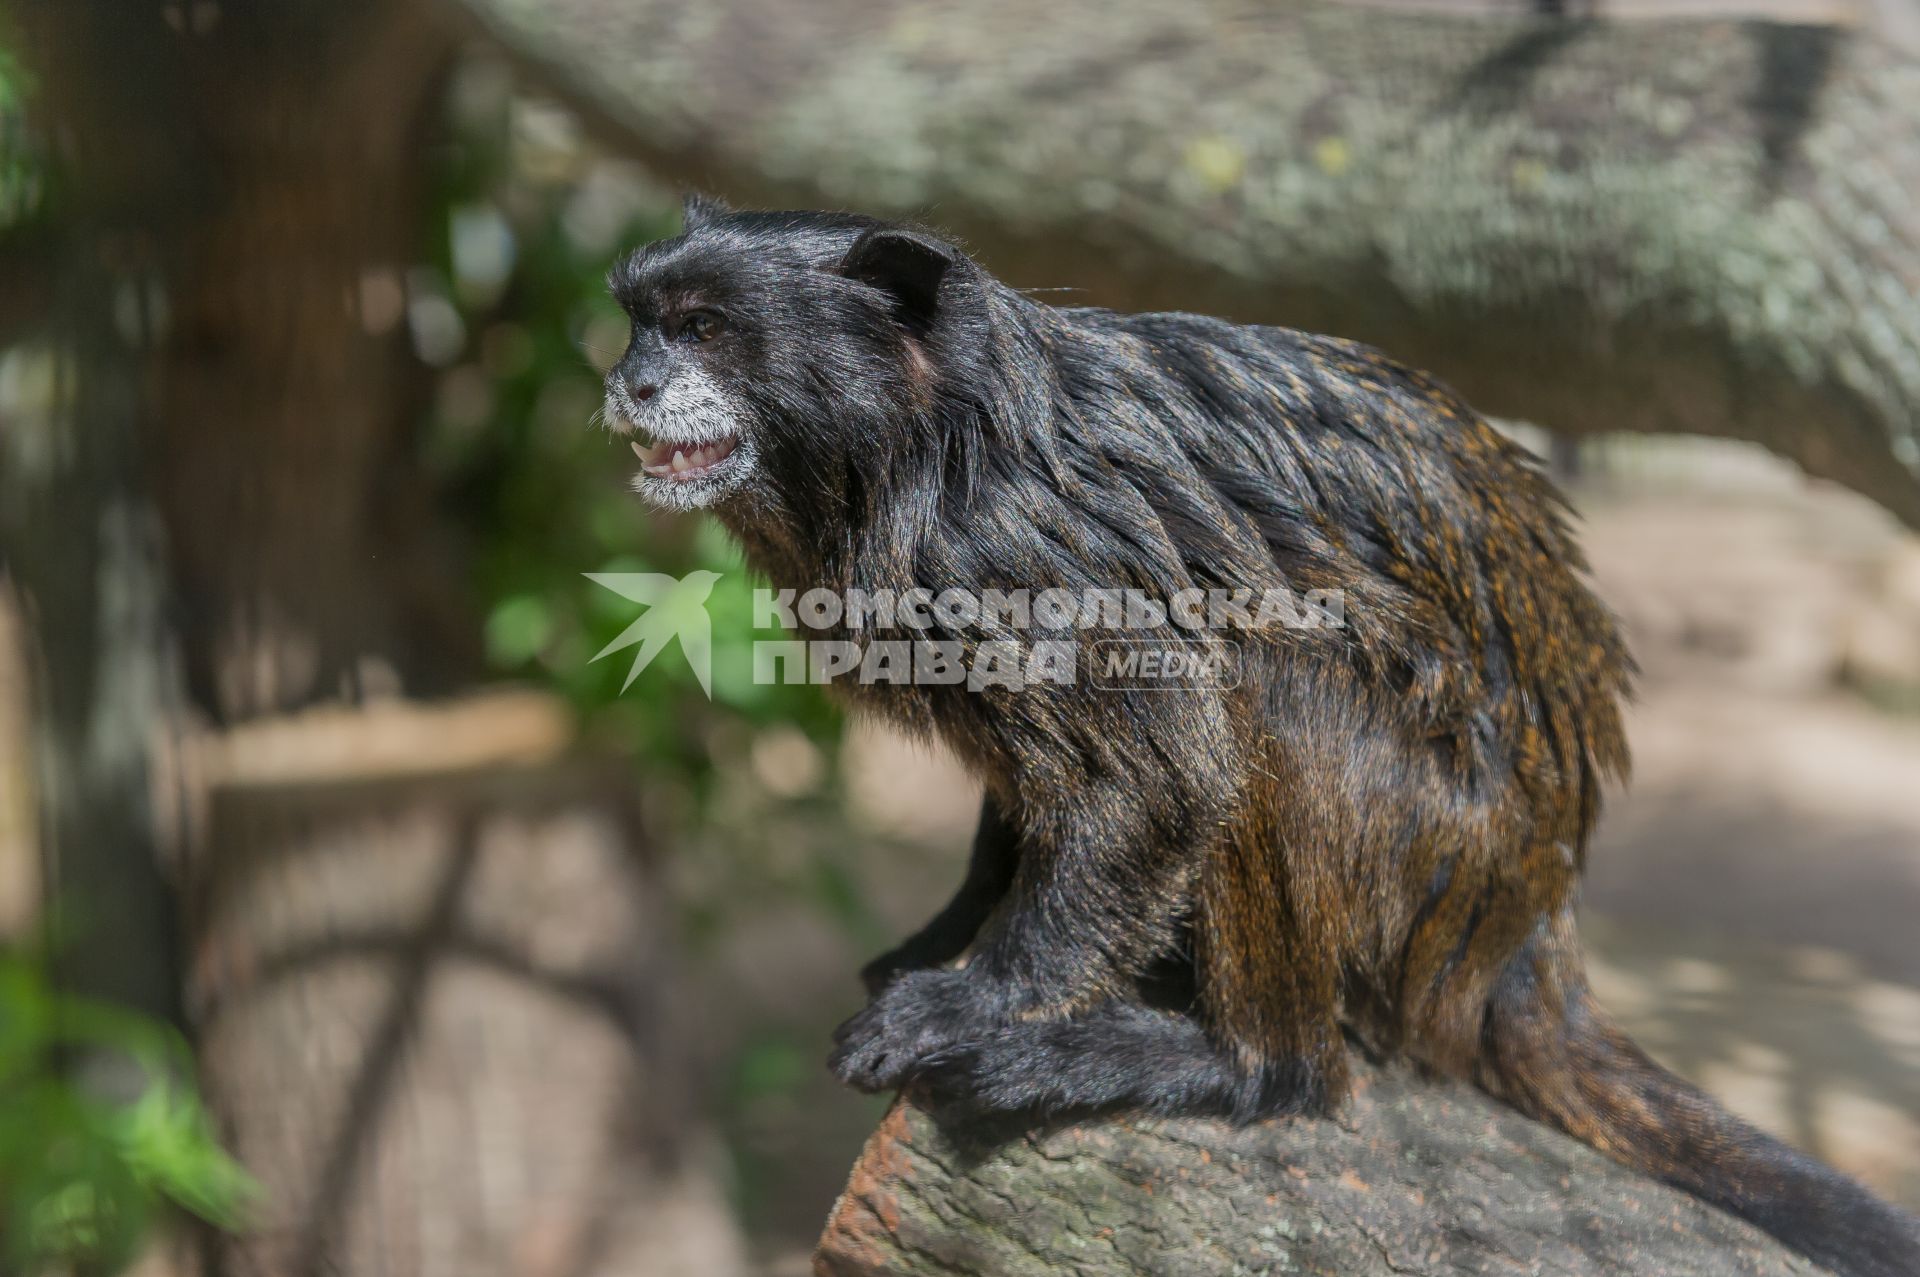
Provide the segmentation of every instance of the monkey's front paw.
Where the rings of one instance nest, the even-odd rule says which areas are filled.
[[[881,990],[867,1007],[841,1025],[834,1034],[837,1047],[829,1059],[829,1067],[840,1080],[862,1091],[894,1090],[912,1079],[924,1064],[988,1032],[1006,1018],[992,987],[963,971],[925,970],[905,973]]]

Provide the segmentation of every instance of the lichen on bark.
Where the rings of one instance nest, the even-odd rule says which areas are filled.
[[[1920,523],[1920,208],[1907,196],[1920,176],[1920,62],[1901,48],[1836,28],[1755,21],[1549,22],[1513,17],[1408,14],[1321,4],[1252,7],[1224,0],[1169,7],[1152,0],[939,2],[723,0],[697,6],[608,0],[465,0],[490,29],[621,142],[668,176],[758,201],[846,206],[924,218],[962,234],[989,265],[1020,285],[1071,288],[1059,300],[1194,309],[1360,337],[1452,380],[1484,410],[1577,434],[1630,430],[1715,434],[1758,441]]]

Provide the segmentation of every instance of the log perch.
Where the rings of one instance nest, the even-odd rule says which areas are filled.
[[[1779,1277],[1825,1272],[1734,1218],[1632,1172],[1464,1086],[1361,1066],[1354,1099],[1338,1118],[1270,1122],[1239,1130],[1206,1120],[1100,1119],[1033,1130],[986,1133],[969,1121],[946,1126],[907,1101],[898,1102],[870,1138],[829,1220],[814,1259],[815,1277],[1056,1276],[1067,1274],[1163,1274],[1180,1277],[1265,1273],[1426,1277],[1539,1274],[1561,1277]]]

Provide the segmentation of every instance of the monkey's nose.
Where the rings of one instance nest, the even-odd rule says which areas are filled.
[[[657,393],[657,386],[649,384],[634,386],[631,392],[636,400],[643,401],[650,399]]]

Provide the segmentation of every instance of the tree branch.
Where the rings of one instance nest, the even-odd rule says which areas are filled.
[[[1352,1107],[1337,1121],[1307,1120],[1236,1130],[1205,1121],[1101,1121],[990,1141],[943,1131],[924,1112],[897,1103],[868,1144],[828,1222],[813,1264],[816,1277],[954,1277],[959,1274],[1029,1277],[1116,1272],[1204,1277],[1249,1273],[1456,1275],[1548,1273],[1561,1277],[1654,1273],[1677,1277],[1772,1277],[1821,1271],[1746,1225],[1633,1173],[1466,1088],[1365,1069]]]
[[[1452,380],[1482,409],[1577,433],[1623,430],[1706,433],[1755,440],[1857,489],[1920,526],[1920,200],[1920,64],[1911,54],[1838,29],[1762,22],[1552,22],[1215,0],[1170,8],[1147,0],[791,3],[787,0],[464,0],[465,5],[560,92],[620,130],[627,148],[668,175],[749,198],[921,215],[966,235],[990,266],[1022,285],[1080,287],[1064,299],[1134,308],[1178,306],[1362,337]]]

